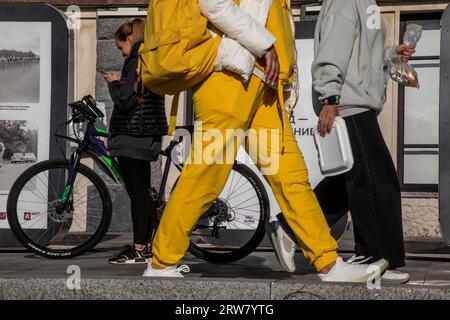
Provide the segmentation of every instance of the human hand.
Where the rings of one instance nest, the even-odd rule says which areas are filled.
[[[338,107],[337,105],[324,105],[324,106],[320,114],[317,127],[317,130],[322,137],[324,137],[331,132],[335,119],[339,114]]]
[[[402,61],[404,62],[408,62],[410,58],[415,52],[415,46],[409,46],[404,44],[400,44],[402,45],[397,46],[396,53],[400,56]]]
[[[277,85],[280,69],[280,68],[278,56],[276,50],[274,46],[273,46],[264,54],[265,72],[267,77],[266,79],[269,84],[273,86]]]
[[[105,75],[103,75],[103,77],[105,80],[105,81],[109,83],[113,81],[120,80],[120,78],[118,74],[116,73],[109,73]]]

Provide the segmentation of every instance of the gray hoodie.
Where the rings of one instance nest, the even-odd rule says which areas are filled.
[[[385,70],[388,57],[396,57],[395,46],[385,46],[386,34],[386,29],[383,19],[378,15],[381,28],[377,28],[370,22],[376,22],[375,0],[324,0],[317,24],[315,35],[315,59],[312,65],[313,95],[313,103],[315,111],[318,115],[322,108],[320,101],[331,96],[337,95],[341,97],[339,108],[340,115],[345,117],[373,109],[381,113],[385,100]]]

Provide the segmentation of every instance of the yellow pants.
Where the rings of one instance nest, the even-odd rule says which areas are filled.
[[[226,129],[253,129],[257,131],[263,129],[280,129],[278,137],[281,145],[282,118],[284,118],[285,133],[284,152],[278,154],[279,167],[276,173],[265,176],[286,219],[296,236],[306,258],[318,271],[337,260],[337,244],[331,235],[327,223],[309,183],[306,165],[285,112],[281,112],[277,105],[277,94],[254,75],[245,87],[233,74],[225,72],[216,72],[194,89],[193,94],[195,109],[195,119],[202,122],[202,128],[195,128],[194,141],[199,130],[204,132],[212,127],[224,133]],[[193,163],[185,164],[178,182],[167,204],[153,243],[153,263],[160,267],[164,267],[177,264],[183,257],[188,248],[191,233],[201,215],[206,212],[224,188],[233,165],[232,163],[217,164]],[[211,143],[198,140],[194,143],[202,143],[204,147]],[[252,160],[260,167],[256,158]],[[227,142],[224,138],[223,149]],[[191,147],[191,157],[193,152]]]

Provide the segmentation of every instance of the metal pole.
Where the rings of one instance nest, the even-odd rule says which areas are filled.
[[[440,223],[442,234],[445,240],[450,244],[450,7],[447,7],[442,17],[441,26],[440,82],[440,101],[439,122],[440,124],[439,131],[439,201]]]

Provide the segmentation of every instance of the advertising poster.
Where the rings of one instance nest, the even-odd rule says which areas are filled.
[[[1,21],[0,26],[0,229],[9,228],[6,213],[6,202],[10,188],[19,175],[29,167],[37,162],[48,159],[49,153],[51,89],[51,22],[5,22]],[[24,197],[31,202],[36,202],[33,212],[24,212],[20,215],[24,222],[29,221],[46,210],[45,200],[47,192],[47,187],[44,181],[37,181],[31,184]],[[29,228],[42,228],[46,226],[46,219],[36,219],[36,223],[30,224]]]
[[[308,168],[310,181],[313,188],[321,182],[324,178],[321,173],[319,166],[319,162],[318,155],[313,136],[313,130],[317,127],[318,118],[313,110],[312,97],[312,89],[311,66],[314,59],[314,39],[297,39],[296,44],[299,57],[298,62],[300,93],[300,97],[290,121],[293,128],[294,134],[305,159]]]

